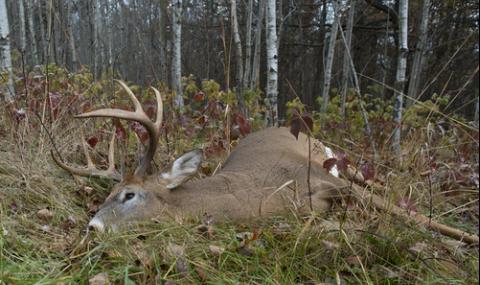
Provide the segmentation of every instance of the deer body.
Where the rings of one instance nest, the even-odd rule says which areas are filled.
[[[249,135],[243,139],[230,155],[221,171],[214,176],[198,180],[192,180],[183,185],[164,194],[166,204],[175,206],[180,213],[198,214],[207,213],[218,219],[230,219],[235,220],[255,217],[266,214],[278,213],[286,210],[294,205],[301,208],[308,208],[307,166],[308,148],[306,136],[301,135],[298,141],[292,136],[286,128],[269,128]],[[326,210],[329,206],[330,199],[336,195],[338,189],[346,186],[343,181],[331,175],[321,167],[325,157],[322,153],[315,153],[311,170],[311,185],[313,196],[314,208],[320,210]],[[278,190],[283,184],[292,181],[288,187]]]
[[[95,167],[88,154],[86,142],[83,143],[88,164],[86,168],[74,168],[67,165],[53,155],[54,159],[61,167],[74,174],[106,177],[122,181],[115,185],[112,191],[89,224],[93,228],[101,230],[151,218],[162,219],[172,217],[207,214],[212,216],[216,220],[242,220],[265,215],[280,213],[292,208],[296,210],[309,210],[310,202],[307,183],[308,167],[308,141],[306,135],[300,134],[298,140],[285,128],[269,128],[249,135],[241,141],[228,158],[223,167],[216,175],[202,179],[188,180],[196,171],[201,161],[202,151],[193,151],[184,155],[175,161],[169,173],[148,175],[159,138],[162,116],[162,105],[160,93],[153,87],[157,100],[157,113],[155,122],[149,119],[131,90],[123,83],[119,81],[120,85],[124,88],[135,106],[135,112],[115,109],[102,109],[82,114],[76,118],[109,117],[137,121],[147,129],[150,139],[144,155],[133,176],[123,178],[114,168],[114,136],[110,143],[108,170],[100,170]],[[331,175],[321,165],[326,158],[324,145],[317,141],[312,141],[312,151],[310,176],[311,202],[314,210],[328,210],[331,199],[346,185],[344,181]]]
[[[90,225],[101,229],[106,224],[116,226],[119,221],[126,222],[131,220],[126,216],[132,216],[132,220],[142,220],[148,218],[162,219],[176,217],[195,216],[206,214],[211,215],[215,221],[228,220],[244,220],[265,215],[278,214],[294,208],[301,211],[309,209],[309,203],[307,182],[308,144],[306,136],[301,133],[297,141],[286,128],[269,128],[249,135],[239,143],[228,158],[223,167],[216,175],[202,179],[191,180],[174,189],[166,189],[167,181],[156,175],[149,176],[144,179],[130,178],[116,186]],[[337,196],[339,190],[347,185],[344,181],[331,175],[321,167],[326,158],[323,152],[323,146],[317,141],[312,156],[311,178],[312,202],[314,210],[321,211],[328,210],[332,198]],[[123,204],[122,192],[126,190],[143,189],[152,196],[146,199],[146,204],[131,210],[126,214],[114,209]],[[290,181],[289,185],[281,189],[278,188]]]

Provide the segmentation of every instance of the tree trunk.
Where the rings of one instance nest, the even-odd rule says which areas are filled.
[[[7,90],[4,91],[6,102],[12,102],[14,98],[15,94],[13,78],[13,74],[11,56],[10,49],[10,32],[6,2],[6,0],[0,0],[0,53],[1,57],[0,64],[0,71],[7,70],[8,74]]]
[[[26,7],[28,19],[28,24],[29,32],[30,40],[29,38],[30,43],[30,47],[32,51],[31,56],[32,61],[33,65],[37,65],[38,63],[38,51],[36,39],[36,33],[35,29],[34,16],[33,18],[34,11],[33,9],[34,5],[32,5],[34,0],[27,0],[26,3]]]
[[[158,34],[160,45],[159,50],[160,72],[160,80],[168,84],[168,74],[167,51],[167,40],[166,31],[168,20],[167,10],[168,2],[167,0],[160,0],[159,7],[159,25]]]
[[[45,19],[43,13],[43,7],[41,2],[39,1],[37,9],[37,13],[39,18],[40,25],[39,23],[40,29],[40,34],[42,53],[42,63],[45,63],[47,60],[47,54],[48,50],[46,37],[45,24]]]
[[[92,7],[94,16],[92,25],[93,29],[93,59],[94,65],[93,69],[94,75],[95,80],[97,80],[101,73],[101,64],[102,60],[101,57],[100,38],[100,34],[102,30],[101,15],[101,9],[100,5],[97,1],[93,1]]]
[[[267,88],[266,92],[267,106],[267,126],[278,126],[278,103],[277,105],[278,97],[278,55],[277,42],[276,19],[276,0],[267,0],[267,6],[266,8],[267,12],[266,16],[267,36],[266,46],[267,52]]]
[[[230,0],[231,10],[231,16],[233,37],[235,49],[236,65],[236,73],[235,71],[236,79],[236,96],[240,109],[244,114],[243,89],[242,91],[243,79],[243,56],[242,47],[239,29],[238,22],[236,7],[236,0]]]
[[[66,18],[67,24],[68,40],[70,49],[71,59],[71,65],[70,69],[75,72],[77,69],[78,64],[77,55],[75,44],[75,39],[73,31],[73,21],[71,13],[71,3],[67,1],[67,11],[66,15],[67,19]]]
[[[423,69],[424,60],[424,56],[425,50],[427,46],[428,34],[429,12],[430,6],[430,0],[423,0],[422,10],[419,31],[419,39],[416,47],[412,66],[410,76],[408,90],[408,98],[417,98],[418,93],[418,89],[421,82],[421,77]],[[405,105],[409,106],[414,102],[411,100],[407,100]]]
[[[18,18],[19,16],[19,20],[20,48],[21,52],[24,53],[26,48],[26,35],[25,22],[26,24],[25,17],[25,13],[24,4],[23,0],[18,0],[18,5],[19,13]]]
[[[261,39],[264,20],[265,14],[265,10],[266,0],[260,0],[258,4],[259,6],[258,10],[257,21],[255,35],[255,42],[254,53],[253,64],[251,72],[251,76],[249,86],[250,89],[256,89],[260,87],[259,79],[260,71],[261,46]]]
[[[477,99],[475,104],[474,121],[477,127],[479,126],[479,98],[477,93]]]
[[[245,57],[245,66],[243,78],[243,88],[248,90],[249,86],[250,79],[252,72],[251,67],[252,41],[252,33],[253,11],[253,0],[248,0],[247,12],[246,31],[245,48],[246,46]]]
[[[408,46],[408,0],[399,0],[399,38],[397,66],[395,84],[394,86],[396,99],[394,111],[394,119],[395,127],[393,135],[393,149],[399,161],[401,161],[401,148],[400,144],[401,138],[401,127],[403,104],[403,93],[405,85],[407,64]]]
[[[173,0],[172,19],[172,58],[172,82],[173,90],[175,93],[175,102],[176,106],[182,109],[184,105],[183,96],[181,85],[181,44],[182,22],[182,0]]]
[[[341,101],[341,115],[344,121],[346,117],[346,112],[345,108],[346,102],[346,97],[350,84],[349,85],[351,75],[349,59],[349,55],[352,56],[351,47],[351,43],[353,27],[354,22],[355,8],[356,0],[350,0],[350,6],[349,13],[347,21],[347,25],[345,33],[346,43],[343,58],[342,86]]]
[[[338,4],[335,0],[333,3],[334,12],[334,17],[332,27],[330,33],[325,67],[323,84],[322,93],[323,102],[321,108],[321,113],[326,113],[329,101],[329,97],[332,71],[334,55],[336,42],[338,28],[340,20],[340,16],[338,12]]]

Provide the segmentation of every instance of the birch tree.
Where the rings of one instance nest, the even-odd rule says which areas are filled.
[[[351,49],[351,45],[353,26],[354,21],[355,9],[356,0],[351,0],[350,3],[349,11],[346,28],[345,35],[346,42],[343,57],[342,85],[341,102],[341,115],[344,120],[346,116],[345,109],[346,101],[346,97],[348,89],[351,75],[349,57],[352,56]]]
[[[0,0],[0,53],[2,57],[0,61],[1,62],[0,69],[1,74],[6,70],[8,75],[7,88],[8,90],[4,90],[4,95],[7,102],[12,102],[15,93],[13,79],[13,74],[11,56],[10,49],[10,33],[7,10],[6,0]]]
[[[26,41],[25,16],[25,11],[24,4],[23,0],[18,0],[18,5],[19,13],[18,18],[19,16],[19,24],[20,44],[20,49],[22,53],[25,52],[26,46]]]
[[[247,7],[246,33],[245,40],[245,63],[243,79],[243,87],[244,89],[249,88],[249,84],[251,75],[251,70],[252,62],[251,64],[252,46],[252,33],[253,11],[253,0],[248,0]]]
[[[237,13],[236,6],[236,0],[230,0],[231,12],[231,16],[233,36],[234,45],[236,62],[236,73],[235,71],[236,79],[236,94],[239,106],[242,112],[244,112],[243,93],[242,87],[243,83],[243,57],[242,46],[239,29]]]
[[[421,18],[419,29],[419,38],[416,46],[414,55],[413,64],[411,70],[408,89],[408,96],[411,98],[416,98],[418,93],[418,89],[421,82],[421,77],[423,69],[425,51],[427,47],[428,33],[428,29],[430,4],[430,0],[423,0]],[[407,106],[411,105],[412,100],[407,100]]]
[[[182,109],[184,105],[183,95],[181,85],[181,44],[182,22],[182,0],[174,0],[172,8],[172,82],[173,90],[175,93],[175,102],[176,106]]]
[[[259,82],[260,68],[261,46],[261,40],[264,20],[265,14],[265,10],[266,0],[260,0],[258,4],[258,11],[255,32],[255,41],[254,52],[253,63],[251,71],[251,75],[250,79],[249,88],[252,89],[258,88]]]
[[[408,0],[399,0],[398,10],[399,26],[399,37],[397,65],[396,75],[394,88],[395,90],[395,96],[394,119],[395,127],[393,135],[393,148],[397,157],[401,162],[401,148],[400,144],[401,138],[401,126],[403,106],[403,94],[405,85],[407,64],[408,46]]]
[[[30,47],[32,50],[31,55],[32,61],[34,65],[38,64],[38,51],[36,37],[36,33],[34,19],[33,15],[34,13],[33,6],[35,5],[32,5],[33,0],[27,0],[26,2],[26,6],[28,21],[29,39]]]
[[[276,0],[267,0],[266,15],[267,37],[266,41],[267,59],[267,87],[266,91],[267,109],[267,125],[272,126],[277,126],[278,124],[278,75],[278,55],[277,42],[276,19]]]
[[[72,22],[73,20],[71,16],[71,5],[72,5],[69,0],[66,5],[67,5],[67,24],[68,40],[71,53],[71,68],[74,72],[75,71],[77,67],[77,61],[78,63],[77,56],[75,42],[75,40],[73,30],[73,24]]]
[[[322,94],[323,102],[321,108],[321,113],[326,113],[329,101],[329,97],[332,71],[334,55],[338,28],[340,20],[340,16],[338,12],[338,4],[335,0],[333,3],[333,22],[329,37],[329,40],[325,67],[323,83]]]

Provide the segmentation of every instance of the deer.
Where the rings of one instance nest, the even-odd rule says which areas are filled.
[[[318,140],[314,140],[314,147],[310,149],[307,135],[302,133],[296,139],[286,127],[270,127],[250,134],[243,138],[230,154],[216,175],[194,179],[204,157],[201,149],[190,151],[176,159],[168,172],[153,172],[152,163],[157,148],[163,117],[163,105],[160,92],[154,87],[149,88],[154,92],[157,104],[155,120],[150,119],[132,91],[124,82],[117,80],[133,104],[135,111],[107,108],[84,113],[74,116],[81,119],[101,117],[119,119],[137,122],[144,126],[150,137],[133,175],[122,175],[116,170],[114,157],[115,135],[110,139],[108,154],[108,169],[98,169],[89,155],[87,143],[82,139],[83,150],[87,161],[87,167],[74,167],[64,162],[51,151],[52,156],[57,165],[73,175],[103,177],[117,181],[103,203],[88,224],[89,229],[102,232],[109,228],[114,231],[121,227],[152,219],[163,220],[208,215],[216,221],[246,221],[293,211],[304,213],[311,211],[322,212],[329,211],[334,201],[353,192],[353,196],[367,198],[378,208],[388,210],[395,214],[422,224],[426,223],[427,217],[417,214],[413,218],[405,214],[405,210],[392,205],[379,196],[366,193],[362,187],[338,176],[334,169],[329,171],[323,167],[323,162],[332,156],[332,151]],[[429,227],[450,236],[478,243],[478,237],[433,221],[429,221]]]

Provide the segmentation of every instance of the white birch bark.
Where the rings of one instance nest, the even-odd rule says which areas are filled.
[[[261,53],[261,40],[264,20],[265,14],[265,10],[266,0],[260,0],[258,6],[259,4],[259,11],[257,17],[257,23],[255,33],[255,43],[254,52],[253,65],[252,67],[249,88],[253,90],[254,89],[259,88],[260,63]]]
[[[183,95],[181,85],[181,44],[182,22],[182,0],[173,0],[172,15],[172,54],[172,82],[173,90],[175,93],[175,102],[176,106],[182,109],[184,105]]]
[[[25,52],[26,46],[26,35],[25,22],[26,24],[25,17],[25,13],[24,4],[23,0],[18,0],[19,16],[18,14],[19,19],[19,23],[20,43],[20,49],[22,53]]]
[[[278,75],[278,58],[277,41],[276,18],[276,0],[267,0],[266,15],[267,37],[266,41],[267,59],[267,88],[266,92],[267,108],[267,126],[277,126],[278,124]]]
[[[343,58],[342,86],[341,101],[341,115],[345,120],[346,113],[345,109],[347,92],[350,85],[349,85],[351,74],[350,68],[349,55],[352,56],[351,49],[351,43],[353,27],[355,11],[356,0],[351,0],[350,3],[349,13],[347,21],[347,25],[345,33],[346,42]]]
[[[32,61],[34,65],[38,65],[38,50],[36,38],[36,33],[34,19],[33,15],[34,13],[33,6],[35,5],[32,5],[34,0],[26,0],[26,6],[28,21],[28,26],[30,38],[29,40],[30,42],[30,46],[32,50]]]
[[[418,89],[421,82],[421,76],[423,68],[425,50],[427,46],[428,35],[429,13],[430,6],[431,2],[430,0],[423,0],[422,9],[421,20],[419,30],[419,39],[415,51],[412,68],[410,75],[408,90],[408,97],[412,98],[416,98],[418,93]],[[414,102],[411,100],[407,100],[407,106],[411,105]]]
[[[403,93],[405,85],[407,64],[408,46],[408,0],[399,0],[399,10],[398,14],[399,20],[399,34],[398,57],[395,85],[395,95],[396,99],[394,111],[394,119],[395,127],[393,135],[393,149],[399,161],[401,161],[401,148],[400,144],[401,138],[401,126],[403,106]]]
[[[248,0],[247,7],[247,11],[246,32],[245,45],[246,49],[245,54],[245,62],[243,80],[243,87],[244,89],[249,88],[250,77],[252,72],[251,71],[251,64],[252,46],[253,48],[252,41],[252,33],[253,11],[253,0]]]
[[[4,72],[6,70],[8,74],[7,90],[4,90],[4,95],[7,102],[12,102],[14,98],[15,90],[14,91],[13,74],[11,56],[10,49],[10,33],[7,10],[6,0],[0,0],[0,50],[1,54],[0,67],[0,72]]]
[[[235,71],[236,79],[236,95],[239,106],[242,111],[244,111],[243,94],[242,85],[243,87],[243,55],[242,46],[239,29],[237,13],[236,6],[236,0],[230,0],[232,28],[236,62],[235,67],[236,65],[236,73]]]
[[[327,54],[324,75],[322,93],[323,102],[321,108],[321,112],[324,113],[327,111],[328,104],[329,102],[329,98],[331,79],[332,70],[336,41],[338,28],[340,20],[340,16],[338,12],[338,4],[336,1],[333,2],[334,16],[332,27],[330,32],[329,39]]]

